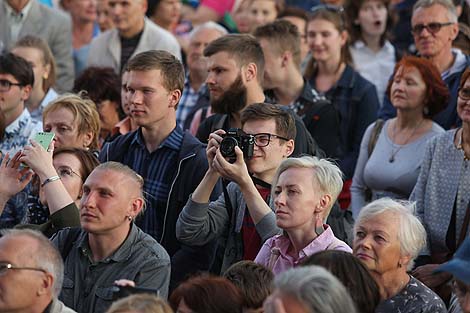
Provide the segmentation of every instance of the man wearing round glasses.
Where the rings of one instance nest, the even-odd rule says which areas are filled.
[[[226,160],[219,148],[225,131],[218,130],[210,134],[206,152],[208,159],[209,167],[203,179],[186,204],[178,219],[176,231],[177,238],[185,244],[198,246],[218,239],[221,253],[220,258],[216,260],[214,271],[223,273],[230,265],[241,260],[253,260],[256,256],[264,241],[274,235],[281,232],[277,226],[270,195],[272,181],[279,164],[293,153],[296,130],[294,118],[279,106],[271,104],[256,103],[246,107],[241,113],[242,130],[247,134],[254,136],[253,157],[244,159],[242,150],[237,146],[235,149],[236,159],[232,164]],[[222,195],[215,201],[209,203],[209,197],[220,176],[231,181]]]
[[[412,32],[417,52],[420,56],[430,59],[440,72],[442,78],[449,88],[450,94],[449,102],[445,108],[432,119],[446,129],[454,128],[461,123],[456,111],[458,88],[461,75],[467,66],[470,66],[470,56],[467,56],[458,49],[452,49],[452,43],[458,34],[458,29],[456,8],[451,0],[418,0],[413,7],[413,12],[411,20]],[[396,111],[392,106],[387,96],[384,100],[384,104],[379,114],[379,118],[388,118],[396,116]]]
[[[75,312],[67,307],[56,298],[60,294],[63,278],[63,262],[60,254],[44,235],[31,230],[6,230],[2,232],[3,236],[0,240],[0,312],[32,312],[67,313]]]
[[[9,152],[12,156],[19,150],[23,148],[36,133],[42,131],[42,123],[33,120],[25,106],[25,101],[29,98],[34,82],[34,76],[32,68],[29,62],[22,58],[9,53],[0,55],[0,107],[5,117],[5,137],[0,142],[0,149],[3,154]]]

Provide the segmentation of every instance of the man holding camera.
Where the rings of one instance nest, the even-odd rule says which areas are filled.
[[[261,103],[256,103],[246,107],[240,114],[241,130],[230,130],[228,135],[224,130],[218,130],[210,134],[206,151],[209,167],[203,179],[186,204],[177,221],[176,231],[177,239],[188,245],[197,246],[202,245],[215,239],[219,239],[219,247],[222,247],[223,255],[220,268],[212,268],[217,272],[223,272],[232,264],[243,259],[254,259],[264,241],[280,231],[276,224],[274,212],[270,206],[270,184],[280,163],[293,152],[296,133],[295,121],[291,114],[277,105]],[[209,203],[209,195],[220,177],[231,180],[223,194],[215,201]],[[237,145],[233,150],[235,156],[232,164],[227,159],[231,158],[230,142],[235,140],[242,146],[244,151]],[[252,149],[252,157],[249,156]]]

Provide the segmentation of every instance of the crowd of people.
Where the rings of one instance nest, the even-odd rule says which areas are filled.
[[[317,313],[470,313],[470,1],[464,0],[159,0],[0,0],[0,295],[0,312],[99,313],[220,313]]]

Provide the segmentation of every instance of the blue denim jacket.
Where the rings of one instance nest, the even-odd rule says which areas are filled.
[[[340,145],[338,148],[339,166],[345,176],[344,179],[352,179],[360,148],[362,137],[368,125],[377,119],[377,111],[379,107],[379,102],[375,86],[364,78],[350,66],[347,65],[339,80],[331,89],[326,92],[326,96],[333,104],[339,112],[340,126]],[[315,87],[315,79],[310,80],[311,85]]]

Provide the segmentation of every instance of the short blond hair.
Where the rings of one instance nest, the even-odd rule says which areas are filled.
[[[96,105],[92,100],[82,97],[83,93],[76,94],[68,93],[60,96],[49,104],[44,110],[43,115],[43,123],[49,113],[56,111],[63,108],[67,109],[73,113],[74,121],[78,121],[78,130],[79,134],[83,134],[87,132],[92,132],[93,136],[92,140],[88,148],[95,150],[99,148],[99,144],[98,140],[100,131],[100,120]]]
[[[276,186],[281,174],[290,168],[306,168],[312,170],[313,186],[317,186],[320,191],[330,195],[332,199],[326,216],[329,214],[329,211],[333,205],[342,189],[343,185],[343,181],[342,179],[343,175],[339,167],[332,162],[326,159],[321,159],[311,156],[304,156],[296,158],[288,158],[282,161],[278,168],[273,181],[272,186]],[[275,187],[272,190],[272,197],[274,198]]]
[[[149,294],[135,294],[130,296],[123,298],[113,303],[106,313],[123,313],[133,311],[131,312],[146,313],[173,313],[171,307],[162,299],[156,296]]]

